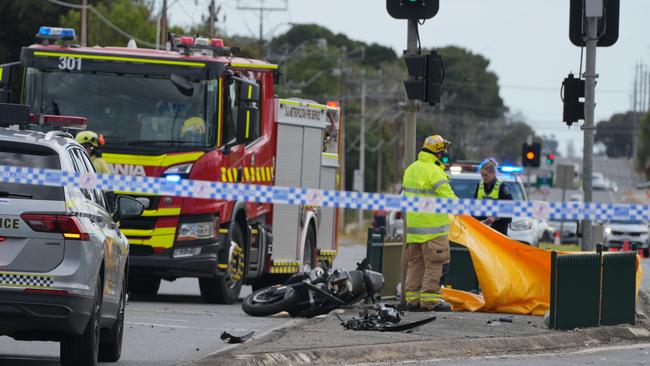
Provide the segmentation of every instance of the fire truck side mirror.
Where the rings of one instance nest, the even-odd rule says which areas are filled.
[[[258,122],[260,117],[259,110],[256,104],[241,103],[239,107],[238,112],[237,137],[237,142],[244,143],[252,140],[258,137],[257,135],[256,129],[259,124]]]
[[[245,102],[255,102],[259,101],[260,95],[260,88],[258,84],[245,81],[242,81],[240,85],[239,92],[239,100]]]

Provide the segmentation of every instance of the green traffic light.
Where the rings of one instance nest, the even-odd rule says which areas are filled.
[[[447,164],[449,162],[449,158],[446,156],[442,158],[442,162],[445,164]]]

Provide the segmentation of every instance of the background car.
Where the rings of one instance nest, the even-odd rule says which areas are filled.
[[[624,242],[627,241],[630,246],[630,248],[635,247],[638,249],[642,249],[645,257],[650,256],[650,245],[648,233],[648,223],[641,221],[610,221],[605,225],[604,232],[604,238],[603,243],[606,248],[621,248],[624,246]]]
[[[578,226],[577,221],[559,221],[553,220],[548,223],[545,236],[543,240],[550,242],[554,242],[556,232],[560,232],[560,244],[574,244],[578,243],[577,230]]]
[[[592,181],[592,188],[595,190],[607,190],[608,188],[608,184],[602,172],[593,172]]]
[[[116,224],[117,219],[141,215],[143,208],[142,204],[132,198],[121,196],[116,201],[117,213],[109,213],[104,192],[98,189],[87,189],[76,186],[61,187],[0,182],[0,325],[0,335],[6,335],[18,340],[60,341],[61,364],[66,365],[95,365],[97,360],[111,362],[119,360],[121,352],[126,293],[126,278],[128,243]],[[50,169],[84,173],[94,173],[94,168],[84,149],[73,140],[71,135],[59,131],[43,132],[11,131],[0,127],[0,165]]]
[[[537,247],[544,233],[542,220],[538,218],[516,218],[515,216],[510,224],[508,231],[508,237],[515,240]],[[474,170],[470,172],[456,169],[450,169],[450,183],[456,195],[460,198],[467,198],[472,199],[481,178],[479,174]],[[528,201],[528,198],[521,179],[517,176],[513,174],[500,173],[496,176],[500,180],[508,187],[514,200]]]
[[[386,222],[386,236],[391,239],[396,240],[401,240],[403,237],[403,227],[404,221],[402,217],[402,212],[397,211],[393,211],[388,214]]]

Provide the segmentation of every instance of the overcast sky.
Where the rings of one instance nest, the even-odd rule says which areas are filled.
[[[576,124],[570,130],[562,122],[562,105],[559,94],[562,80],[570,72],[578,72],[580,60],[580,49],[571,44],[568,37],[569,11],[569,0],[441,0],[440,10],[437,16],[420,27],[422,47],[462,46],[491,60],[490,69],[498,75],[501,88],[501,95],[510,110],[522,112],[538,134],[554,134],[561,143],[561,150],[565,151],[568,141],[573,139],[576,149],[581,152],[583,136]],[[286,31],[289,23],[315,23],[344,34],[353,39],[377,43],[392,47],[399,55],[406,46],[406,21],[393,19],[386,13],[384,0],[288,0],[288,12],[268,12],[264,18],[265,37],[270,37]],[[597,62],[598,84],[596,94],[596,120],[608,119],[614,113],[628,111],[636,63],[650,61],[650,21],[650,0],[621,0],[620,38],[615,46],[598,49]],[[216,0],[228,18],[222,26],[230,34],[240,34],[258,37],[259,13],[237,9],[238,6],[258,6],[261,0]],[[199,22],[210,0],[171,0],[171,23],[186,25]],[[263,0],[266,7],[283,6],[284,0]]]

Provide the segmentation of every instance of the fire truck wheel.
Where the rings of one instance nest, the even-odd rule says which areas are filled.
[[[312,226],[310,224],[307,234],[305,242],[303,258],[303,270],[306,272],[312,269],[317,267],[318,263],[318,254],[316,244],[316,235]]]
[[[202,299],[207,303],[228,304],[233,304],[238,300],[242,285],[244,276],[245,257],[244,256],[244,239],[242,231],[237,223],[233,222],[230,227],[229,232],[231,245],[230,250],[228,269],[224,277],[216,278],[199,278],[199,284]]]

